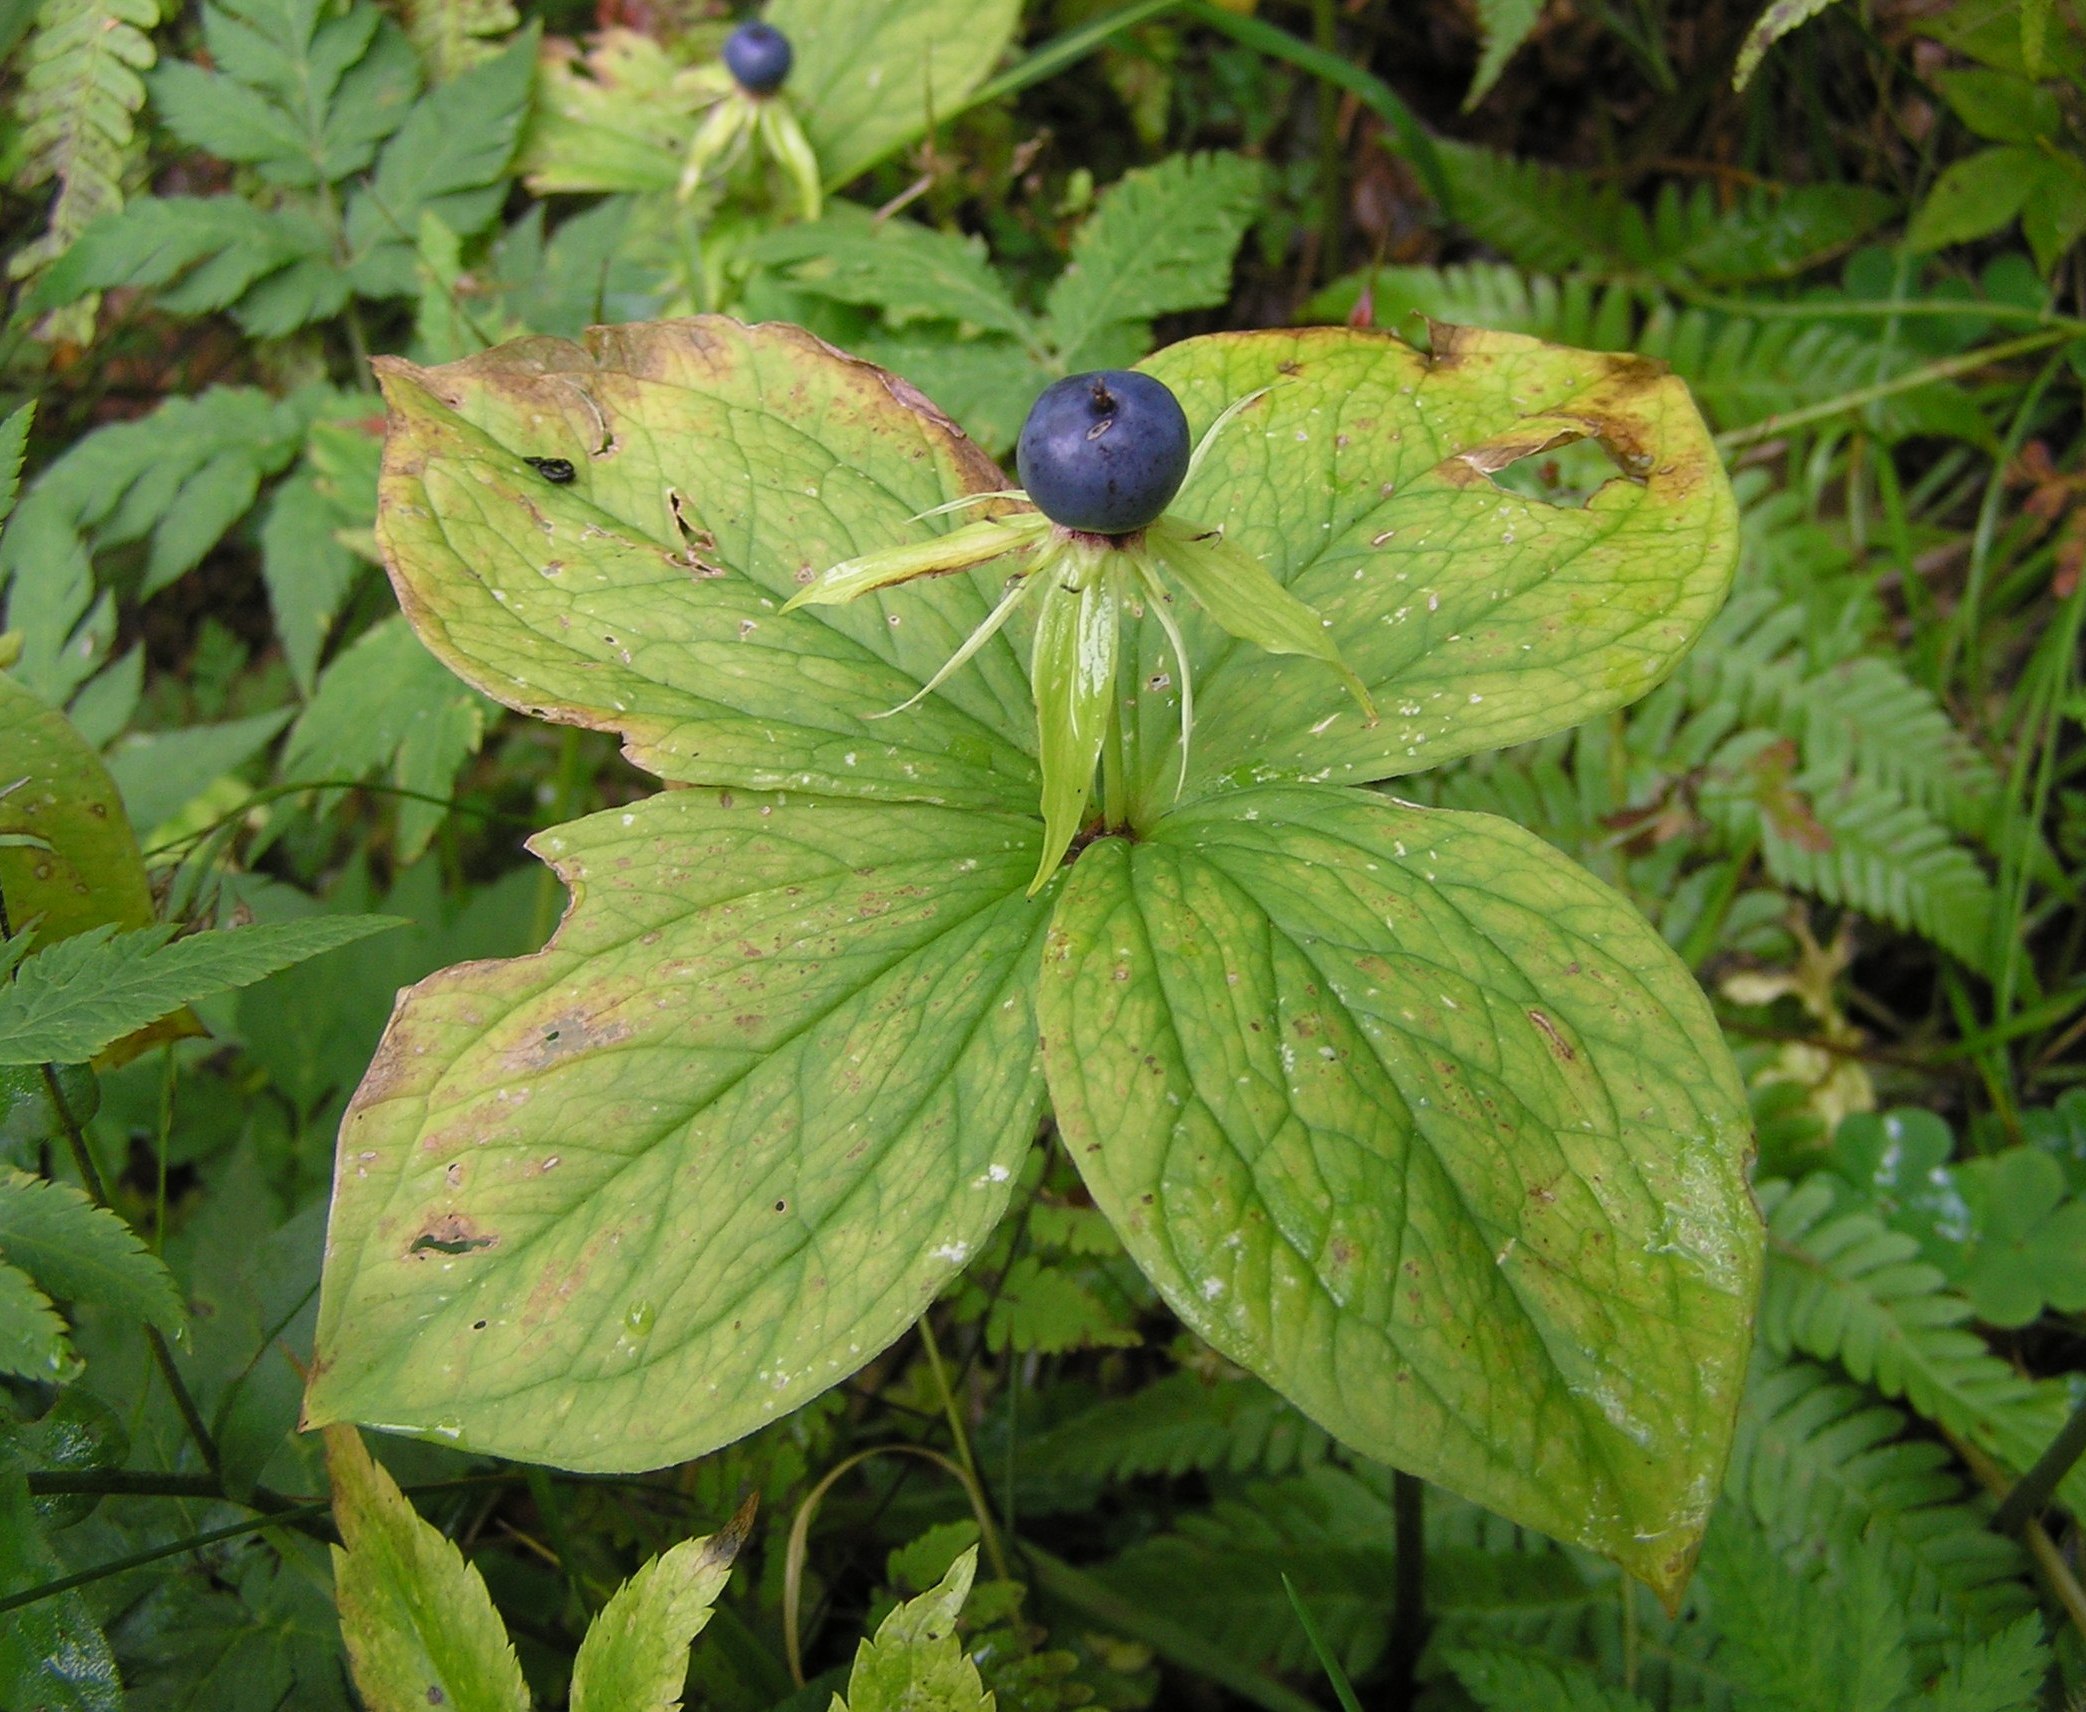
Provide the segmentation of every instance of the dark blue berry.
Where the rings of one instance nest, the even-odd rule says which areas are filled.
[[[781,87],[790,72],[793,61],[793,51],[787,37],[779,30],[763,22],[750,21],[733,30],[723,49],[724,63],[735,80],[749,93],[766,96]]]
[[[1016,458],[1020,479],[1031,500],[1046,517],[1066,528],[1104,535],[1122,535],[1144,528],[1162,514],[1184,480],[1190,457],[1189,426],[1179,402],[1162,382],[1134,371],[1108,370],[1071,376],[1052,385],[1036,400],[1019,436]]]

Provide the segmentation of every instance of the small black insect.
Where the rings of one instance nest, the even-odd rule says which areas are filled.
[[[533,456],[525,456],[522,461],[538,471],[547,481],[559,485],[571,483],[577,475],[572,461],[561,458]]]

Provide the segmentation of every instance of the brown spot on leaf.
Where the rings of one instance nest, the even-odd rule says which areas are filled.
[[[481,1232],[472,1220],[454,1211],[435,1216],[412,1240],[405,1251],[409,1257],[423,1257],[434,1253],[457,1255],[495,1246],[498,1240],[496,1235]]]
[[[1576,1051],[1562,1036],[1554,1024],[1542,1010],[1531,1008],[1527,1013],[1531,1021],[1544,1036],[1561,1062],[1572,1062],[1576,1057]]]

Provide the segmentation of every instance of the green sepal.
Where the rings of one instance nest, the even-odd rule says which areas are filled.
[[[808,605],[843,605],[865,594],[921,577],[947,574],[972,568],[1031,544],[1049,525],[1039,514],[1027,514],[1007,519],[983,520],[925,540],[888,547],[833,565],[783,605],[785,613]]]
[[[729,163],[744,146],[754,127],[757,116],[750,99],[734,89],[711,107],[692,138],[684,162],[677,196],[685,203],[716,168]]]
[[[803,219],[814,220],[820,218],[823,194],[818,160],[796,116],[783,99],[771,97],[756,103],[755,126],[759,139],[796,189]]]
[[[1377,718],[1375,705],[1361,679],[1347,664],[1319,612],[1288,592],[1257,558],[1223,538],[1221,531],[1203,530],[1169,517],[1152,525],[1146,532],[1146,547],[1164,573],[1171,574],[1213,620],[1230,635],[1270,653],[1302,656],[1322,661],[1337,672],[1373,726]]]
[[[1110,721],[1111,702],[1115,692],[1120,597],[1109,559],[1115,548],[1097,549],[1065,542],[1041,563],[1034,574],[1049,579],[1037,624],[1032,663],[1032,680],[1037,710],[1044,838],[1040,861],[1027,895],[1034,896],[1054,874],[1084,821]]]

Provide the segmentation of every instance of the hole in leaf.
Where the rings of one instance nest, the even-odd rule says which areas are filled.
[[[1583,508],[1595,491],[1616,478],[1634,479],[1634,472],[1600,438],[1580,437],[1539,449],[1487,472],[1495,486],[1526,499],[1563,508]]]
[[[469,1237],[447,1238],[423,1234],[415,1238],[409,1249],[409,1253],[437,1252],[450,1255],[456,1255],[491,1246],[495,1239],[488,1237]]]
[[[434,1220],[414,1238],[407,1250],[408,1257],[433,1253],[460,1255],[492,1246],[498,1241],[496,1236],[479,1234],[467,1219],[457,1213],[448,1213]]]

